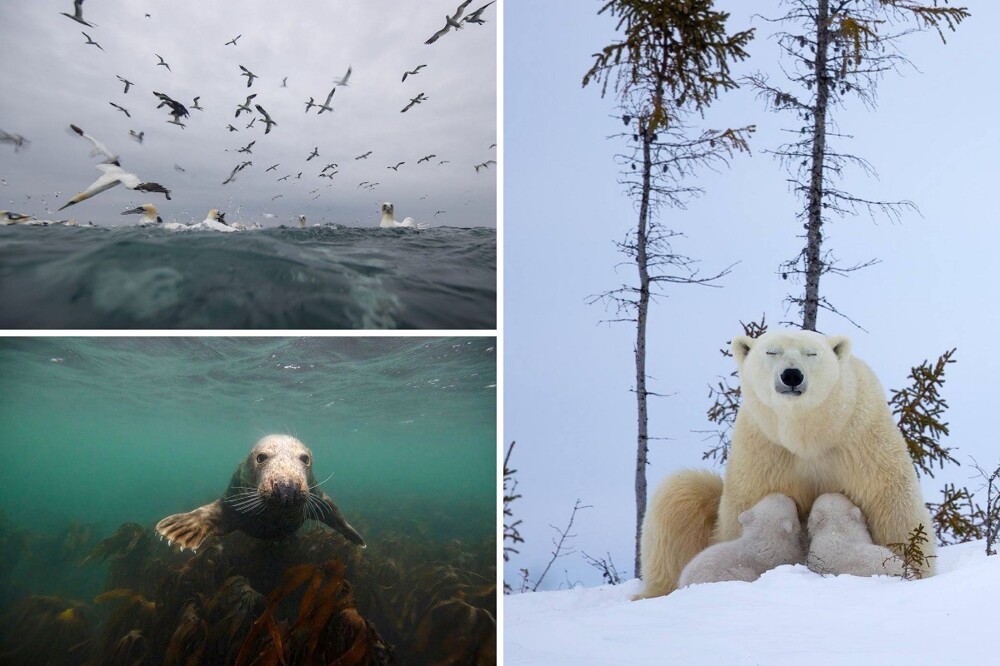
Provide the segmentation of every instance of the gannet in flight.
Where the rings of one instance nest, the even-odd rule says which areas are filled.
[[[248,129],[252,128],[255,123],[257,118],[256,117],[252,117],[250,121],[244,128]]]
[[[159,60],[160,62],[155,66],[164,66],[166,67],[168,71],[172,71],[168,63],[167,64],[163,57],[158,54],[153,53]]]
[[[98,43],[91,38],[87,33],[81,31],[83,35],[87,38],[86,45],[93,45],[97,47],[101,50],[104,51],[103,47]]]
[[[396,164],[396,165],[392,166],[392,165],[386,167],[387,169],[391,169],[395,171],[398,171],[398,169],[401,165],[405,164],[405,161],[401,161]]]
[[[252,148],[255,143],[255,139],[248,144],[244,147],[237,150],[238,153],[243,153],[252,154]]]
[[[243,73],[241,76],[247,76],[247,88],[251,87],[254,79],[259,77],[243,66],[239,64],[239,67]]]
[[[69,14],[64,12],[60,12],[61,14],[70,18],[85,26],[92,27],[96,27],[96,25],[85,21],[82,16],[82,4],[84,0],[74,0],[74,14]]]
[[[287,87],[287,76],[283,78],[282,83],[280,87]]]
[[[168,95],[159,92],[153,91],[154,96],[161,100],[157,107],[160,108],[166,105],[170,107],[170,114],[175,118],[171,121],[166,121],[184,127],[179,118],[189,116],[189,112],[185,106],[173,99]]]
[[[418,164],[423,162],[428,161],[432,158],[436,157],[436,154],[430,154],[418,159]]]
[[[90,141],[93,147],[89,156],[95,157],[100,155],[104,157],[101,163],[119,165],[119,159],[117,155],[112,153],[104,144],[85,132],[77,126],[70,124],[70,129],[77,134]]]
[[[238,106],[237,111],[236,109],[235,117],[239,117],[239,116],[242,111],[251,112],[250,104],[251,100],[256,97],[256,93],[247,96],[246,100],[243,104]]]
[[[144,131],[136,132],[133,130],[129,130],[129,135],[139,143],[142,144],[144,137]]]
[[[156,192],[164,194],[169,201],[171,192],[158,183],[149,182],[144,183],[134,174],[126,172],[117,164],[99,164],[95,166],[103,174],[86,189],[72,197],[69,202],[58,209],[61,210],[92,197],[119,184],[123,185],[129,189],[147,192]]]
[[[394,208],[392,203],[388,202],[381,203],[381,213],[380,228],[387,228],[404,227],[408,228],[423,229],[429,227],[429,223],[417,223],[410,217],[405,218],[402,222],[394,220]]]
[[[0,130],[0,143],[9,143],[13,144],[16,152],[27,143],[30,142],[21,135]]]
[[[491,5],[494,4],[495,0],[491,0],[491,1],[475,10],[464,18],[463,22],[473,23],[482,25],[486,22],[481,17],[482,12]]]
[[[405,82],[407,76],[411,75],[415,75],[419,73],[422,68],[426,67],[426,64],[422,64],[411,70],[404,72],[402,77],[401,82]]]
[[[335,80],[334,85],[337,86],[350,87],[348,82],[351,76],[352,72],[352,66],[350,66],[344,76],[339,79]]]
[[[173,165],[175,170],[179,172],[184,173],[186,172],[186,169],[180,166],[180,165],[176,163]]]
[[[199,102],[200,96],[197,96],[193,98],[192,108],[198,110],[202,110],[203,112],[204,108],[203,107],[199,105]]]
[[[318,115],[325,111],[333,111],[332,107],[329,105],[336,90],[336,86],[335,85],[328,95],[325,102],[321,105],[319,105]]]
[[[263,115],[265,124],[266,124],[265,134],[269,133],[272,126],[276,126],[278,123],[272,120],[270,116],[263,107],[259,104],[255,104],[255,108]]]
[[[242,37],[242,34],[239,34],[238,36],[225,43],[224,45],[236,45],[238,39]]]
[[[451,16],[446,16],[446,23],[444,27],[438,31],[427,40],[424,44],[432,44],[445,34],[452,28],[459,29],[463,27],[459,20],[466,6],[470,4],[472,0],[464,0],[456,10],[455,14]]]
[[[271,166],[266,169],[265,173],[269,171],[275,170],[279,165],[281,163],[277,163]]]
[[[119,75],[116,75],[119,80],[126,85],[124,89],[123,94],[127,94],[130,86],[134,84],[126,79]]]
[[[406,112],[415,105],[419,104],[428,99],[422,91],[415,97],[410,99],[410,101],[400,112]]]
[[[123,107],[112,102],[109,102],[110,105],[119,110],[123,112],[126,116],[130,118],[131,116],[127,109]]]
[[[317,106],[314,101],[314,97],[310,97],[310,99],[304,104],[306,104],[306,108],[305,112],[308,113],[308,112],[313,106]]]
[[[318,156],[318,147],[319,146],[315,147],[311,154],[307,157],[307,161],[309,161],[314,158]]]
[[[367,152],[354,158],[355,160],[366,159],[371,155],[373,151],[372,152],[371,150]]]
[[[227,129],[231,132],[236,132],[240,131],[231,124],[229,124],[228,126],[227,124]]]
[[[474,166],[476,173],[479,173],[480,168],[488,168],[490,164],[496,164],[495,160],[488,160],[483,163],[475,165]]]

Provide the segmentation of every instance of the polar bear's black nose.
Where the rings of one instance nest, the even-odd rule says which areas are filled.
[[[784,385],[794,388],[802,384],[804,377],[801,371],[796,368],[787,368],[781,373],[780,378]]]

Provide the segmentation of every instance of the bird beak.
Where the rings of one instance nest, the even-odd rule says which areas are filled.
[[[130,209],[122,212],[121,215],[136,214],[145,213],[145,209],[140,206],[133,209]]]

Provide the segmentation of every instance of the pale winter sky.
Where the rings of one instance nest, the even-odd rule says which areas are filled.
[[[152,201],[165,220],[200,221],[211,207],[227,212],[227,221],[261,221],[265,226],[291,222],[300,213],[311,221],[377,226],[379,202],[393,201],[397,215],[452,227],[496,226],[496,165],[475,171],[474,165],[496,159],[497,99],[497,7],[493,4],[482,12],[483,25],[466,24],[425,45],[459,3],[455,0],[421,2],[304,0],[291,3],[177,0],[91,0],[83,3],[83,18],[96,26],[88,28],[60,14],[73,12],[73,0],[0,2],[0,34],[7,57],[0,74],[0,130],[25,136],[31,143],[17,152],[9,142],[0,145],[0,208],[31,215],[118,224],[136,221],[119,212]],[[88,142],[67,130],[72,122],[119,154],[124,169],[172,190],[172,202],[157,194],[129,191],[121,185],[56,214],[58,207],[98,178]],[[152,91],[163,92],[189,108],[185,129],[172,124]],[[347,87],[338,88],[332,99],[333,112],[304,111],[311,96],[320,104],[349,67],[353,68]],[[251,93],[277,124],[266,136],[260,112],[235,114],[237,106]],[[235,166],[248,159],[254,162],[227,185],[222,185]],[[334,178],[318,177],[330,162],[338,164]],[[258,76],[249,89],[240,64]],[[422,92],[427,99],[401,114],[401,110]],[[425,68],[401,81],[403,73],[425,64]],[[125,95],[119,75],[134,83]],[[128,132],[145,132],[141,146]],[[357,186],[364,181],[380,183],[372,190]],[[254,140],[251,154],[236,152]],[[84,31],[103,48],[88,45]],[[131,117],[109,105],[113,102],[127,109]],[[486,2],[469,4],[466,15]],[[195,95],[204,111],[192,109]],[[161,54],[171,69],[157,65]],[[315,147],[319,157],[306,160]]]
[[[588,296],[634,281],[634,270],[613,247],[637,221],[633,203],[624,196],[613,155],[627,147],[620,139],[606,139],[623,127],[613,99],[601,99],[597,88],[580,88],[592,54],[614,39],[614,20],[595,14],[601,3],[508,3],[505,8],[505,183],[504,440],[517,442],[513,457],[522,496],[512,507],[526,542],[507,568],[506,579],[515,583],[521,566],[540,575],[552,549],[550,524],[564,526],[577,497],[592,507],[577,514],[573,554],[555,563],[542,587],[600,583],[599,572],[583,563],[580,552],[611,558],[622,573],[633,575],[635,426],[633,326],[600,323],[616,314],[586,303]],[[969,2],[973,16],[943,43],[933,32],[912,35],[899,44],[916,66],[882,81],[875,112],[852,100],[835,114],[841,131],[855,138],[842,146],[872,162],[879,180],[848,170],[842,187],[862,197],[913,200],[920,212],[905,213],[899,222],[864,215],[832,221],[826,246],[847,264],[880,258],[880,264],[847,277],[825,276],[821,292],[866,330],[823,312],[818,325],[825,333],[850,335],[856,354],[871,365],[887,390],[904,386],[911,367],[958,347],[943,390],[952,434],[944,442],[964,465],[973,457],[990,470],[1000,462],[991,404],[998,366],[992,335],[1000,326],[995,294],[1000,275],[995,207],[998,91],[994,28],[1000,19],[997,3]],[[668,396],[651,400],[651,443],[650,490],[676,468],[712,466],[704,460],[708,387],[735,367],[718,353],[746,322],[766,314],[770,326],[798,318],[782,301],[802,287],[781,279],[777,266],[802,248],[799,202],[789,191],[784,172],[766,151],[788,139],[782,128],[796,127],[794,118],[767,112],[748,88],[724,95],[703,121],[706,128],[757,124],[752,156],[736,158],[732,168],[697,179],[707,193],[683,211],[662,210],[664,225],[687,234],[674,248],[701,261],[706,274],[739,261],[718,289],[693,286],[673,287],[652,308],[648,340],[649,389]],[[716,6],[733,13],[729,30],[757,27],[751,59],[735,66],[740,75],[759,69],[779,77],[773,25],[751,15],[748,3],[720,0]],[[948,469],[924,481],[925,499],[936,501],[946,480],[979,488],[969,467]],[[773,18],[783,13],[780,2],[754,2],[752,10]]]

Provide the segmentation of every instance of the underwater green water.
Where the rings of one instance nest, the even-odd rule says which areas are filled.
[[[272,338],[158,337],[102,338],[0,338],[0,506],[7,524],[32,532],[57,532],[73,522],[89,525],[102,537],[128,521],[148,527],[166,515],[189,510],[220,497],[234,469],[260,436],[271,433],[292,433],[313,450],[316,480],[332,475],[323,485],[353,525],[371,526],[388,516],[417,524],[428,539],[486,539],[496,535],[496,359],[494,338],[429,338],[349,337]]]

